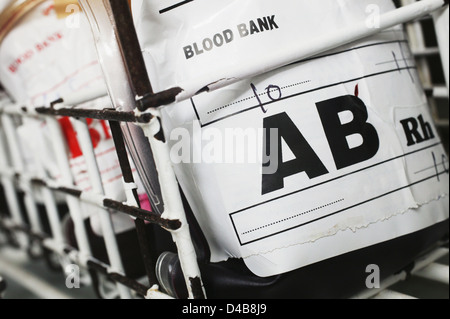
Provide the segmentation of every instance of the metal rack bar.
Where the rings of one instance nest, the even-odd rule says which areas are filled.
[[[414,262],[411,269],[406,269],[385,279],[380,285],[380,288],[374,289],[369,289],[353,297],[355,299],[366,299],[373,298],[382,293],[381,298],[382,297],[395,297],[391,294],[389,295],[383,294],[383,292],[387,290],[396,283],[407,280],[411,276],[417,275],[419,273],[426,267],[433,263],[437,260],[449,254],[448,248],[436,248],[427,254],[423,256]],[[448,266],[446,266],[447,272],[448,274]]]

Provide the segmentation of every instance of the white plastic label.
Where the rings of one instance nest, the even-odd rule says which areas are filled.
[[[269,276],[286,272],[329,258],[417,231],[448,218],[448,160],[432,120],[403,29],[399,26],[367,39],[235,84],[216,91],[200,94],[187,101],[165,108],[164,125],[171,144],[171,155],[178,178],[211,248],[211,262],[219,262],[231,257],[243,258],[250,270],[260,276]],[[308,41],[330,30],[365,20],[373,27],[373,5],[382,13],[395,9],[391,1],[330,0],[324,1],[214,0],[176,1],[155,1],[135,2],[134,13],[138,32],[153,86],[160,89],[183,85],[225,66],[245,68],[248,59],[256,59],[268,52],[288,50],[290,41],[302,41],[307,47]]]

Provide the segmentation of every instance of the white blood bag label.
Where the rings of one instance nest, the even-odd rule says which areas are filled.
[[[260,276],[275,275],[414,232],[448,219],[448,159],[433,123],[404,31],[400,26],[374,36],[267,73],[261,68],[261,75],[231,85],[216,91],[199,94],[189,100],[165,107],[163,121],[175,155],[181,148],[183,137],[191,137],[191,155],[178,161],[175,166],[177,177],[210,246],[212,263],[234,258],[242,258],[251,271]],[[220,64],[245,68],[246,59],[256,59],[267,50],[289,50],[289,41],[299,40],[305,43],[332,28],[339,28],[365,19],[367,5],[378,5],[381,13],[395,9],[391,1],[280,1],[194,1],[169,9],[165,1],[135,3],[135,21],[152,83],[159,88],[174,87],[207,72],[213,73]],[[257,161],[226,160],[241,146]],[[261,30],[257,17],[273,17],[273,30]],[[254,21],[254,27],[247,23],[248,38],[242,38],[237,28],[244,21]],[[196,161],[195,154],[206,154],[216,160]],[[153,30],[164,30],[166,36],[158,38]]]
[[[0,80],[2,85],[18,105],[37,107],[45,106],[66,95],[78,93],[103,85],[104,81],[88,22],[81,12],[76,11],[70,15],[80,23],[77,27],[68,27],[67,19],[58,19],[53,1],[44,1],[29,13],[9,32],[0,45]],[[109,128],[105,121],[86,119],[92,143],[99,166],[105,195],[119,201],[126,199],[122,178],[122,174]],[[61,173],[57,167],[53,153],[50,134],[44,122],[26,119],[19,129],[19,132],[28,161],[27,165],[33,166],[34,161],[39,161],[54,179],[61,179]],[[76,132],[69,117],[58,118],[66,142],[72,172],[76,186],[83,191],[92,192],[92,184],[87,171],[86,163],[80,147]],[[112,215],[116,233],[135,228],[132,219],[124,215]],[[91,220],[94,231],[98,234],[102,233],[96,209],[87,204],[83,204],[85,217],[92,216]],[[84,108],[100,108],[110,105],[110,97],[103,97],[78,106]],[[146,194],[141,194],[141,205],[149,209]],[[135,175],[136,182],[140,184],[139,177]]]

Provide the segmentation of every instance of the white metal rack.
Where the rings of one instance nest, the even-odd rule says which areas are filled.
[[[92,286],[98,280],[103,283],[96,288],[107,289],[112,280],[112,294],[102,293],[106,297],[132,298],[137,296],[148,298],[170,298],[161,292],[150,268],[155,261],[145,260],[148,280],[135,280],[126,277],[108,209],[113,209],[135,217],[138,233],[144,221],[159,225],[173,234],[185,270],[187,287],[191,298],[204,298],[204,293],[189,232],[185,227],[186,218],[177,207],[165,218],[139,208],[135,193],[136,187],[130,173],[122,134],[116,123],[121,122],[134,123],[151,132],[158,116],[157,106],[149,108],[144,105],[152,101],[168,103],[174,101],[170,91],[143,97],[141,112],[120,112],[108,109],[102,110],[85,110],[76,107],[81,103],[108,94],[103,86],[96,91],[84,92],[80,95],[68,97],[42,108],[26,108],[14,104],[4,95],[0,95],[0,171],[1,181],[10,215],[0,214],[0,274],[22,283],[42,298],[70,298],[71,296],[53,287],[32,273],[21,268],[33,258],[45,256],[49,259],[54,258],[63,266],[74,263],[80,266],[85,282]],[[421,15],[414,10],[398,12],[382,17],[382,28],[387,28],[394,25],[407,22],[406,27],[425,89],[429,93],[430,103],[437,125],[448,138],[448,0],[444,14],[440,8],[444,2],[439,0],[422,0],[423,8]],[[104,195],[98,165],[96,161],[85,118],[93,118],[110,121],[111,129],[115,139],[124,178],[124,186],[127,191],[127,202],[122,203]],[[24,162],[24,155],[18,147],[17,124],[25,117],[30,117],[46,123],[52,132],[54,155],[63,178],[58,181],[49,178],[37,161],[34,171],[30,171]],[[448,248],[438,247],[417,261],[411,269],[394,275],[381,284],[381,288],[362,293],[354,298],[408,298],[412,297],[395,290],[396,283],[418,277],[448,285],[448,266],[436,262],[448,255]],[[83,192],[75,186],[65,151],[65,144],[55,116],[71,116],[86,161],[93,189],[90,193]],[[83,201],[101,209],[101,222],[109,263],[102,262],[93,257],[80,206]],[[64,195],[75,227],[78,249],[68,246],[64,238],[62,221],[58,212],[56,193]],[[345,31],[347,35],[331,45],[336,46],[368,35],[368,30],[356,27]],[[37,203],[37,191],[41,197],[50,223],[51,236],[44,231]],[[304,58],[330,48],[329,40],[327,46],[318,43],[299,52],[293,59]],[[429,34],[423,31],[423,23],[436,27],[436,37],[440,46],[429,47],[426,40]],[[149,134],[152,147],[164,157],[165,145]],[[441,57],[443,76],[434,74],[435,70],[428,61]],[[176,187],[174,176],[162,176],[161,184]],[[273,62],[273,68],[288,63],[291,57],[282,58]],[[415,4],[416,0],[402,0],[401,5],[408,8]],[[0,297],[5,290],[5,282],[0,275]],[[24,195],[25,215],[20,203],[19,193]],[[5,250],[2,245],[14,246],[21,249],[12,253],[9,247]],[[171,198],[169,202],[179,205],[179,198]],[[424,10],[433,14],[422,18]],[[95,274],[92,279],[87,276],[88,271]],[[144,244],[142,248],[143,253],[149,250]],[[257,71],[250,69],[248,76]],[[89,1],[79,1],[86,5]],[[337,38],[333,34],[330,39]]]

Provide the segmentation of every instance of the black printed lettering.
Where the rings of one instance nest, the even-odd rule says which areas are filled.
[[[189,59],[195,56],[195,55],[192,49],[192,46],[187,46],[183,48],[185,55],[186,59]]]
[[[412,146],[416,144],[424,142],[435,138],[431,125],[427,122],[425,122],[423,117],[421,114],[417,119],[413,117],[406,119],[400,121],[404,130],[407,141],[407,146]]]
[[[275,15],[272,15],[274,16],[268,17],[268,21],[270,26],[270,30],[277,29],[279,28],[275,21]]]
[[[249,23],[250,27],[250,34],[253,35],[254,33],[258,33],[260,32],[255,22],[251,20]]]

